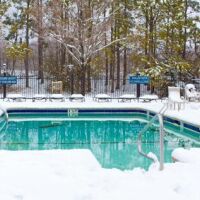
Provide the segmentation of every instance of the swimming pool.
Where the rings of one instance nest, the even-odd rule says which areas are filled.
[[[147,159],[139,155],[137,148],[137,140],[138,134],[148,122],[153,115],[153,114],[148,115],[143,111],[114,113],[110,113],[98,112],[99,113],[84,112],[68,116],[66,113],[62,112],[57,113],[49,112],[37,113],[39,112],[28,112],[24,113],[21,111],[16,112],[9,111],[9,120],[6,126],[0,131],[0,149],[9,150],[37,150],[60,149],[89,149],[93,154],[103,168],[117,168],[122,170],[131,169],[138,167],[142,167],[147,169],[151,162]],[[165,162],[172,162],[171,157],[171,153],[174,148],[181,147],[199,146],[200,140],[200,133],[181,126],[177,121],[165,118],[165,122],[166,132],[164,146],[165,144]],[[152,152],[159,156],[159,136],[157,123],[155,123],[146,131],[142,138],[142,147],[145,153]]]

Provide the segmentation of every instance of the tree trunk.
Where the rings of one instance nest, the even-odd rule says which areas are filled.
[[[116,89],[120,89],[120,44],[118,41],[116,44],[116,60],[117,64],[116,62],[117,66],[115,67],[117,67],[116,72],[117,79],[116,82]],[[117,0],[116,5],[116,7],[118,10],[116,14],[115,21],[115,35],[116,39],[120,39],[120,25],[119,21],[120,13],[118,7],[119,9],[119,0]]]
[[[87,67],[87,92],[91,93],[89,92],[91,92],[91,66],[90,62],[91,62],[89,59]]]
[[[28,50],[29,46],[29,30],[30,26],[29,28],[30,24],[29,25],[30,21],[29,23],[30,18],[29,20],[30,4],[30,0],[27,0],[26,15],[26,37],[25,35],[26,39],[26,45],[27,51],[26,49],[24,64],[25,62],[25,71],[26,83],[26,87],[29,87],[29,76],[28,78],[29,74],[29,54]]]
[[[105,92],[107,93],[108,82],[109,78],[108,75],[109,77],[109,68],[108,53],[106,48],[104,52],[105,52],[105,73],[106,71],[105,83],[106,91]],[[107,35],[105,30],[104,37],[104,41],[105,39],[104,44],[106,47],[107,43]],[[104,17],[106,17],[106,10],[104,10]]]
[[[145,14],[145,47],[144,51],[145,55],[147,58],[148,59],[149,59],[148,56],[148,52],[149,38],[149,21],[148,10],[146,7]],[[147,66],[145,63],[145,68],[147,68]],[[147,4],[146,6],[148,6]]]
[[[114,78],[116,77],[114,77],[115,71],[115,44],[112,44],[111,48],[111,52],[110,67],[110,71],[111,87],[111,93],[115,92],[114,91],[115,82]],[[111,27],[111,43],[113,40],[113,36],[114,38],[113,33],[113,27]]]
[[[39,0],[37,1],[38,7],[38,79],[42,79],[41,80],[42,85],[44,83],[43,66],[43,50],[44,52],[43,47],[43,21],[42,23],[43,18],[42,13],[43,15],[43,0]]]
[[[105,50],[105,69],[106,73],[105,82],[106,92],[107,94],[108,87],[109,73],[109,63],[107,50]]]
[[[184,21],[185,25],[184,30],[184,38],[183,49],[182,56],[184,60],[186,56],[186,50],[187,36],[187,18],[188,4],[188,0],[185,0],[185,4],[184,17]]]
[[[119,42],[117,42],[116,47],[117,61],[117,76],[116,89],[120,89],[120,46]]]
[[[127,49],[128,48],[124,47],[124,58],[123,63],[124,61],[123,66],[123,84],[125,87],[126,83],[127,69]]]
[[[153,9],[151,6],[150,10],[150,14],[149,27],[149,32],[150,36],[149,41],[149,60],[152,60],[153,56],[153,47],[154,43],[153,45],[154,41],[154,36],[153,38],[154,33],[154,29],[153,16]]]
[[[81,64],[81,94],[84,95],[85,95],[85,85],[86,81],[85,76],[86,67],[85,64]]]

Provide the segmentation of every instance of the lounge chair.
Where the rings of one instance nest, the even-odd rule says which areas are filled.
[[[199,99],[200,97],[198,93],[197,94],[196,89],[194,85],[192,84],[187,84],[185,87],[185,96],[186,100],[190,101],[194,101]]]
[[[102,101],[106,101],[107,102],[112,101],[112,99],[109,95],[105,94],[99,94],[95,95],[96,96],[92,99],[95,101],[99,101],[98,102],[101,100]]]
[[[144,95],[140,97],[139,98],[139,99],[144,101],[145,102],[150,102],[154,100],[155,101],[156,101],[160,98],[156,95],[154,94],[146,94],[148,95]]]
[[[33,103],[34,102],[37,100],[41,101],[42,100],[48,101],[47,100],[47,96],[44,94],[35,94],[32,99]]]
[[[122,95],[118,98],[118,102],[125,102],[130,101],[131,103],[131,100],[135,100],[136,98],[137,97],[133,94],[126,94]]]
[[[177,104],[178,109],[179,111],[180,109],[185,107],[185,101],[182,97],[181,99],[180,92],[180,87],[168,87],[168,100],[167,104],[168,108],[173,108],[175,111],[176,107]]]
[[[26,97],[20,94],[8,94],[6,99],[9,101],[11,100],[14,101],[19,101],[20,102],[24,100],[25,101],[26,101]]]
[[[81,94],[72,94],[69,98],[70,102],[71,101],[77,100],[83,102],[85,101],[85,97]]]
[[[60,94],[52,94],[51,96],[50,94],[49,100],[51,101],[55,100],[59,100],[63,102],[65,101],[65,99],[64,95]]]

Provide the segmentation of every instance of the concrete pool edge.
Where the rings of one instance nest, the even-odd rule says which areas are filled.
[[[80,106],[80,103],[77,107],[76,103],[71,106],[64,105],[59,107],[46,105],[46,103],[43,107],[40,103],[40,106],[35,106],[35,103],[24,105],[24,103],[20,106],[21,103],[16,105],[17,104],[14,105],[10,103],[9,106],[7,103],[6,109],[9,114],[12,113],[24,113],[28,114],[39,113],[63,113],[68,115],[68,114],[70,110],[80,113],[100,113],[104,114],[111,113],[109,114],[122,113],[136,113],[147,114],[147,116],[151,116],[156,115],[154,114],[158,112],[158,109],[155,109],[155,102],[154,104],[154,108],[153,106],[151,107],[152,104],[137,104],[129,106],[126,103],[125,107],[123,103],[123,105],[113,106],[110,105],[108,109],[108,104],[105,106],[101,104],[98,104],[98,106],[90,106],[88,105]],[[173,124],[176,124],[188,129],[199,133],[200,135],[200,124],[192,123],[193,122],[187,120],[181,119],[175,115],[171,115],[170,113],[165,113],[164,116],[164,120]],[[157,104],[157,108],[160,107],[161,104]]]

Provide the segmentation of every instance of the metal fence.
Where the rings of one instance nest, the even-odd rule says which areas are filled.
[[[29,84],[26,88],[26,76],[17,76],[17,84],[13,85],[6,85],[6,94],[13,93],[18,93],[22,94],[28,98],[34,97],[34,94],[44,94],[48,95],[52,94],[51,86],[53,81],[62,81],[54,79],[56,78],[46,77],[44,79],[44,83],[41,83],[41,80],[36,76],[32,76],[28,77]],[[126,80],[126,84],[123,85],[123,80],[120,80],[120,89],[116,89],[117,80],[114,80],[114,84],[110,79],[106,86],[106,79],[102,78],[98,79],[91,79],[90,82],[91,89],[90,92],[87,92],[87,85],[86,88],[86,92],[85,96],[90,96],[92,97],[97,94],[101,93],[105,93],[110,95],[115,98],[123,94],[136,94],[136,84],[130,84],[128,79]],[[169,82],[164,84],[158,81],[153,83],[152,82],[148,85],[140,85],[140,95],[154,93],[161,97],[167,96],[167,87],[174,85],[179,86],[183,89],[185,83],[181,82],[173,83]],[[63,80],[63,92],[66,96],[70,95],[73,87],[73,93],[81,93],[80,86],[81,83],[74,80],[72,82],[69,80]],[[200,82],[192,80],[192,84],[193,82],[197,88],[200,89]],[[3,98],[3,87],[1,84],[0,89],[0,98]]]

